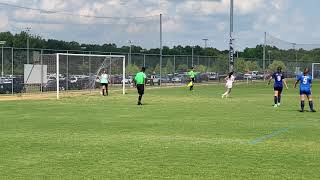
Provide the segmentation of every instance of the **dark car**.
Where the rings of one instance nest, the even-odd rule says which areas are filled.
[[[10,81],[3,83],[5,82],[0,82],[0,94],[8,94],[12,93],[13,90],[13,93],[22,93],[24,90],[24,86],[23,77],[15,77],[10,79],[8,80]],[[13,84],[12,82],[13,80]]]

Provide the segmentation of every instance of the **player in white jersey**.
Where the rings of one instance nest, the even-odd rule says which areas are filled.
[[[226,82],[226,86],[225,84],[227,90],[226,91],[223,95],[222,93],[222,98],[227,97],[230,95],[233,85],[234,81],[235,81],[235,77],[233,76],[233,72],[230,72],[226,78],[225,77]]]
[[[108,95],[108,90],[109,76],[105,70],[103,70],[102,75],[101,73],[100,77],[96,77],[100,80],[101,90],[102,92],[101,93],[104,97],[106,93],[107,97]]]

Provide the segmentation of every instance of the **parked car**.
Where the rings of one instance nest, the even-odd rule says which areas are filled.
[[[14,93],[22,93],[24,90],[24,83],[23,78],[22,76],[18,76],[10,79],[6,78],[6,79],[2,81],[1,79],[0,84],[0,94],[8,94],[12,93],[12,89]]]
[[[214,72],[209,72],[207,73],[208,75],[208,80],[217,80],[218,78],[218,73]]]
[[[182,81],[182,76],[180,75],[176,76],[175,76],[170,80],[174,83],[181,83]]]

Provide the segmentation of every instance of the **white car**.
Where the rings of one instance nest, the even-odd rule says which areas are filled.
[[[75,76],[71,76],[73,77],[70,77],[70,83],[76,83],[78,80],[79,79]]]
[[[172,78],[172,82],[181,82],[182,80],[182,78],[177,76]]]

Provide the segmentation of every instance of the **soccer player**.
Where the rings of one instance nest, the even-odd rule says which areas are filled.
[[[189,70],[188,74],[190,78],[190,82],[192,82],[192,85],[190,87],[190,91],[192,91],[194,86],[195,79],[196,73],[194,71],[194,67],[191,67],[190,72]]]
[[[103,97],[104,95],[105,97],[105,93],[108,97],[108,88],[109,76],[104,69],[103,72],[100,76],[100,83]]]
[[[283,83],[286,87],[287,90],[288,88],[287,83],[284,74],[281,72],[282,68],[280,67],[278,67],[276,72],[271,76],[268,82],[268,86],[273,78],[274,80],[274,107],[279,107],[281,102],[281,96],[283,88]]]
[[[296,86],[300,81],[300,94],[301,108],[300,112],[304,112],[304,108],[305,102],[304,103],[305,98],[305,94],[306,95],[309,101],[309,105],[311,113],[312,112],[316,112],[314,109],[313,104],[311,88],[312,84],[312,78],[309,74],[309,69],[307,68],[305,68],[303,74],[304,75],[299,75],[297,78],[297,80],[294,85],[294,88],[296,88]]]
[[[136,85],[138,93],[139,94],[138,101],[137,105],[142,105],[141,101],[142,99],[143,94],[144,96],[144,92],[145,84],[146,80],[145,67],[142,67],[140,72],[136,74],[135,79],[134,77],[134,81]]]
[[[230,72],[226,78],[225,77],[226,83],[226,85],[225,85],[227,89],[225,93],[223,95],[222,93],[222,98],[227,97],[229,97],[230,94],[232,89],[235,78],[233,75],[234,72]]]

